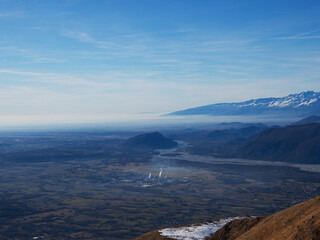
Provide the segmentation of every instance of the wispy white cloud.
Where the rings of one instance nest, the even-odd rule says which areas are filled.
[[[309,31],[305,32],[289,36],[279,37],[272,38],[275,40],[300,40],[307,39],[305,40],[312,39],[320,39],[320,35],[312,35],[315,33],[319,33],[320,31],[320,29],[315,29],[317,30]]]
[[[142,32],[127,34],[115,34],[108,37],[108,41],[98,39],[83,31],[74,31],[66,30],[62,32],[62,36],[74,39],[80,42],[89,44],[99,49],[98,51],[92,51],[80,49],[73,53],[80,59],[91,59],[104,62],[102,61],[124,60],[128,61],[127,66],[131,64],[141,66],[141,64],[148,64],[148,67],[155,68],[162,68],[163,71],[173,70],[183,72],[202,71],[205,66],[210,67],[210,61],[232,60],[227,56],[223,56],[227,53],[240,54],[247,54],[254,51],[260,50],[251,45],[256,41],[251,38],[247,38],[240,36],[224,37],[223,32],[217,32],[209,34],[193,29],[180,30],[178,28],[176,31],[154,32]],[[190,36],[189,34],[176,37],[175,35],[181,32],[193,33]],[[172,38],[166,38],[171,34]]]
[[[313,36],[295,36],[281,37],[273,38],[276,40],[295,40],[310,39],[320,39],[320,35],[315,35]]]
[[[64,31],[63,34],[64,36],[75,39],[81,42],[88,43],[92,44],[98,47],[99,48],[109,48],[115,45],[113,44],[115,43],[104,41],[100,41],[95,39],[88,34],[83,32],[69,31]]]
[[[21,11],[13,11],[1,12],[0,10],[0,18],[5,19],[16,18],[20,18],[25,16],[26,14],[25,12]]]
[[[8,69],[0,69],[0,73],[4,73],[17,75],[28,76],[41,76],[45,75],[43,73],[35,72],[30,72],[20,71]]]
[[[65,31],[64,34],[64,35],[68,37],[73,38],[82,42],[96,43],[97,41],[95,40],[86,33],[80,32]]]
[[[50,55],[55,55],[49,52],[48,50],[49,53],[42,53],[36,50],[37,49],[27,48],[23,48],[15,46],[4,46],[0,47],[0,52],[3,58],[4,57],[10,57],[14,56],[18,57],[22,60],[28,59],[29,63],[57,63],[66,62],[67,60],[65,59],[56,57]]]
[[[15,75],[23,76],[29,78],[19,78],[19,82],[25,83],[36,82],[46,84],[53,84],[65,86],[71,86],[82,87],[80,86],[89,87],[110,87],[110,84],[106,83],[101,83],[88,80],[68,74],[49,73],[37,72],[33,72],[23,71],[8,69],[0,69],[0,73],[10,74]]]

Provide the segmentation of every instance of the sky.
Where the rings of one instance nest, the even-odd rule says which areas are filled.
[[[308,90],[320,91],[320,1],[314,0],[181,0],[0,0],[0,124],[18,124],[97,122],[116,120],[142,119],[192,107],[216,103],[242,101],[255,98],[276,96],[277,97]]]

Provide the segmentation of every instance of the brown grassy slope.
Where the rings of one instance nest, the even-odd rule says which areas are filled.
[[[234,240],[241,235],[246,232],[264,219],[263,217],[258,217],[256,218],[248,218],[236,220],[233,221],[228,223],[222,228],[216,232],[213,236],[208,239],[211,240]]]
[[[246,219],[240,221],[236,224],[232,222],[228,224],[214,234],[209,240],[312,240],[320,240],[320,196],[294,206],[272,215],[263,218],[254,226],[251,229],[250,226],[245,224]],[[247,226],[249,231],[243,231]]]
[[[317,197],[289,208],[282,211],[266,217],[252,218],[247,218],[245,219],[232,221],[216,232],[213,236],[207,239],[214,240],[320,240],[320,196]],[[136,238],[136,240],[171,240],[171,238],[164,237],[157,231],[153,231]]]

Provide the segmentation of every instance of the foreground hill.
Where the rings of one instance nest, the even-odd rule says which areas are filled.
[[[237,220],[227,224],[221,229],[216,232],[209,240],[218,240],[222,239],[229,240],[271,240],[275,239],[280,240],[293,240],[297,239],[306,240],[320,240],[320,195],[318,197],[294,206],[272,215],[260,219],[256,224],[252,224],[252,222],[246,223],[246,220]],[[243,230],[247,227],[250,227],[245,231]]]
[[[183,227],[179,227],[157,231],[145,234],[137,238],[136,240],[169,240],[173,239],[190,240],[188,239],[199,240],[205,239],[214,240],[286,240],[311,240],[309,239],[320,240],[320,196],[299,204],[269,216],[265,217],[236,219],[227,223],[216,230],[216,225],[210,225],[210,222],[202,224],[195,224],[192,228],[198,228],[198,233],[190,231],[190,228]],[[172,238],[164,236],[163,232],[171,232],[168,230],[174,231],[181,234]],[[205,232],[209,235],[203,237],[199,232],[203,233]],[[202,231],[205,228],[212,228],[205,231]]]
[[[155,149],[159,149],[172,148],[177,146],[176,142],[170,139],[165,137],[161,134],[157,132],[152,132],[154,133],[149,133],[143,134],[130,138],[126,141],[124,145],[127,147],[134,148],[140,148]]]
[[[243,147],[239,151],[239,156],[243,158],[261,160],[280,161],[302,163],[320,163],[320,123],[312,123],[314,124],[296,125],[292,125],[280,128],[280,127],[266,129],[256,136],[245,143]]]
[[[248,101],[236,103],[224,103],[214,104],[178,111],[168,114],[169,115],[208,115],[221,116],[254,115],[286,116],[297,117],[307,117],[311,115],[315,115],[320,113],[320,92],[307,91],[309,92],[303,92],[296,94],[291,94],[285,97],[277,98],[267,98],[253,99]]]

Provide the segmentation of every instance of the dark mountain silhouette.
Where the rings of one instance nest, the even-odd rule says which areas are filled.
[[[124,145],[127,147],[134,148],[140,148],[155,149],[159,149],[172,148],[177,146],[176,142],[170,139],[165,137],[161,134],[157,132],[152,132],[154,133],[149,133],[143,134],[130,138],[126,141]]]
[[[320,123],[320,115],[313,115],[315,116],[311,116],[303,119],[299,121],[292,124],[293,125],[300,125],[312,123]]]
[[[256,135],[268,127],[269,126],[259,123],[253,124],[225,124],[226,127],[232,126],[232,128],[226,128],[222,127],[218,129],[212,130],[206,130],[184,131],[177,132],[169,135],[171,138],[180,140],[189,143],[188,151],[193,154],[200,155],[211,155],[217,157],[233,157],[238,153],[238,149],[241,145],[250,138]]]
[[[320,92],[307,91],[309,92],[304,92],[295,94],[291,94],[285,97],[279,98],[267,98],[253,99],[248,101],[236,103],[222,103],[214,104],[178,111],[168,114],[169,115],[202,115],[225,116],[263,115],[279,117],[279,116],[296,117],[306,117],[311,115],[315,115],[320,113]]]
[[[206,143],[214,141],[223,142],[241,138],[242,139],[246,139],[260,132],[268,127],[267,125],[260,123],[245,123],[247,124],[239,123],[224,123],[219,125],[216,129],[212,130],[200,130],[182,131],[168,135],[172,138],[179,139],[192,143],[199,142]]]
[[[238,129],[234,129],[232,128],[230,129],[216,130],[209,132],[207,136],[206,135],[206,139],[217,141],[228,141],[236,139],[246,139],[260,132],[264,129],[267,128],[265,125],[260,125],[262,126],[250,126]]]
[[[292,125],[284,127],[270,128],[263,131],[256,136],[245,142],[243,146],[239,150],[238,156],[243,158],[261,160],[280,161],[300,163],[320,163],[320,123],[312,123],[314,124],[296,125]]]

